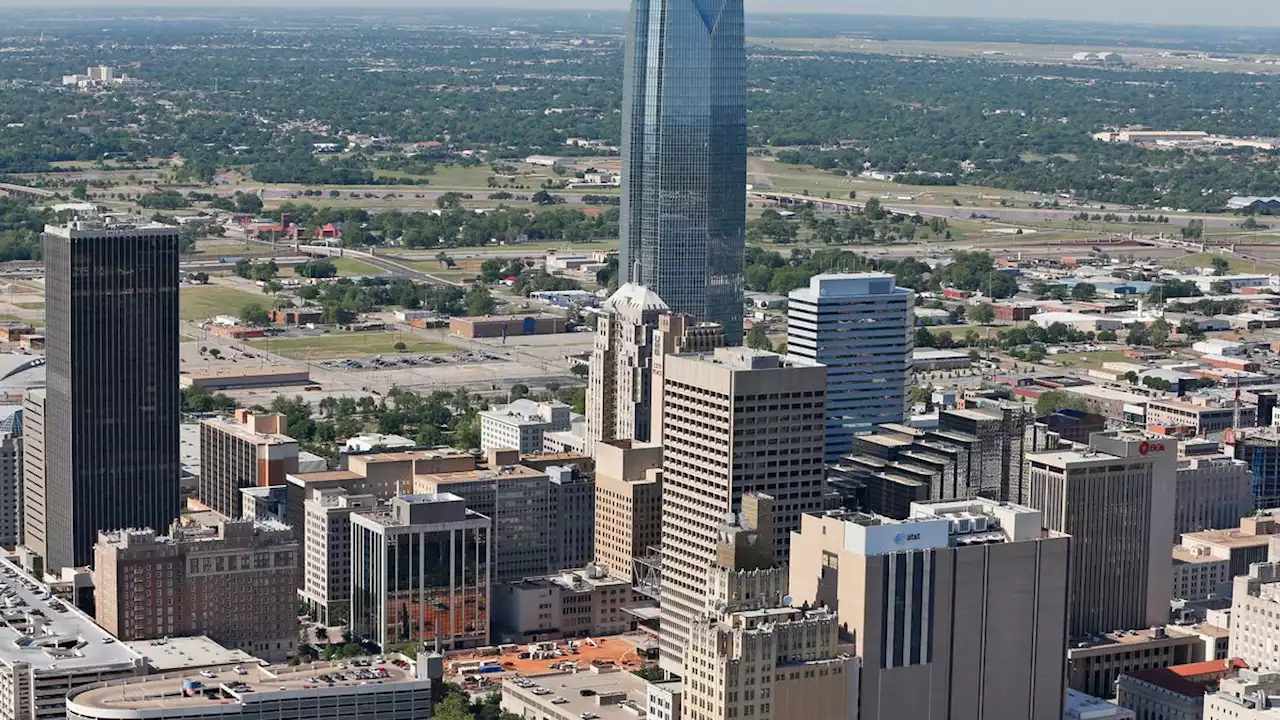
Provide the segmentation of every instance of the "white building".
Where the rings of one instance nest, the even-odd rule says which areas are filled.
[[[571,407],[557,401],[539,403],[525,399],[519,399],[507,405],[481,412],[481,449],[487,451],[493,449],[516,449],[522,455],[540,452],[543,448],[544,433],[570,430],[572,423]]]
[[[1230,284],[1233,293],[1243,288],[1252,287],[1271,287],[1275,285],[1277,280],[1275,276],[1269,275],[1241,275],[1229,275],[1215,276],[1211,275],[1195,276],[1185,278],[1193,283],[1200,289],[1201,293],[1208,294],[1216,283],[1226,282]]]
[[[351,529],[349,518],[352,512],[370,510],[376,508],[376,498],[372,495],[348,495],[345,490],[337,488],[315,490],[304,503],[305,528],[303,533],[304,549],[303,587],[298,594],[317,621],[327,626],[340,625],[347,617],[351,586]]]
[[[878,425],[904,422],[907,386],[911,379],[914,341],[913,313],[914,297],[910,290],[896,287],[893,275],[876,273],[826,274],[813,277],[808,287],[794,290],[789,297],[787,349],[790,359],[819,363],[828,366],[826,404],[826,461],[834,462],[853,449],[853,435],[869,433]]]
[[[416,445],[413,440],[399,435],[375,433],[362,433],[348,439],[344,447],[345,451],[349,453],[356,452],[370,452],[376,449],[387,450],[416,448]]]
[[[1236,676],[1221,680],[1217,692],[1205,694],[1202,720],[1280,720],[1280,673],[1241,669]]]
[[[1275,668],[1280,669],[1280,619],[1280,538],[1272,537],[1268,544],[1268,562],[1251,564],[1248,574],[1234,578],[1233,588],[1229,656],[1240,658],[1252,667]]]
[[[1134,712],[1102,699],[1071,689],[1067,689],[1066,704],[1064,715],[1064,720],[1133,720],[1137,717]]]

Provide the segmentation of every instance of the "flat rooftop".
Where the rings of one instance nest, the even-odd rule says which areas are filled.
[[[180,670],[239,664],[258,664],[258,659],[241,650],[226,648],[208,637],[202,636],[168,638],[164,639],[127,642],[123,643],[148,659],[148,664],[155,672],[166,673]]]
[[[223,417],[204,418],[200,422],[223,432],[253,443],[261,445],[280,445],[296,443],[295,439],[287,435],[276,433],[263,433],[255,432],[249,424],[238,422],[232,418]]]
[[[218,379],[248,377],[281,376],[291,376],[309,373],[305,367],[259,365],[250,367],[239,367],[217,366],[184,370],[180,375],[194,379]]]
[[[415,482],[432,483],[443,485],[484,481],[496,481],[516,479],[546,477],[546,473],[520,465],[509,465],[496,468],[488,468],[446,473],[432,473],[420,474],[415,477]]]
[[[644,713],[647,706],[646,681],[626,670],[598,673],[593,670],[574,673],[559,673],[526,678],[515,678],[504,681],[501,688],[504,696],[518,696],[525,704],[554,710],[556,717],[595,717],[601,720],[633,720]]]
[[[124,668],[141,664],[142,656],[133,649],[117,640],[74,606],[52,597],[48,587],[33,578],[7,559],[0,559],[0,663],[7,665],[20,662],[30,664],[37,673],[46,672],[64,674],[73,669],[101,667]]]
[[[413,675],[393,664],[379,663],[364,667],[341,668],[337,663],[316,663],[297,667],[244,665],[239,672],[230,668],[215,671],[172,673],[94,688],[70,695],[69,702],[88,708],[122,711],[154,709],[171,710],[174,715],[198,711],[210,707],[272,701],[283,692],[334,687],[354,687],[375,683],[385,684],[417,681]],[[199,681],[203,690],[186,697],[183,692],[183,680]]]
[[[1266,546],[1272,536],[1267,534],[1250,534],[1238,528],[1211,530],[1183,534],[1183,542],[1190,541],[1207,545],[1211,545],[1230,549]]]
[[[286,477],[299,483],[353,480],[363,480],[364,476],[348,470],[331,470],[319,472],[290,474]]]

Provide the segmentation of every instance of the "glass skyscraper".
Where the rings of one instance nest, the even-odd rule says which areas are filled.
[[[622,279],[641,283],[657,293],[676,312],[723,324],[729,344],[741,343],[743,328],[743,255],[745,235],[746,149],[746,105],[743,0],[632,0],[624,80],[620,271]]]

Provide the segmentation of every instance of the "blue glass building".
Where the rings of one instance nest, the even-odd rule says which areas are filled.
[[[642,284],[657,293],[676,312],[723,324],[729,344],[740,344],[743,330],[743,255],[745,236],[746,150],[746,90],[742,0],[632,0],[624,78],[620,270],[623,279]]]

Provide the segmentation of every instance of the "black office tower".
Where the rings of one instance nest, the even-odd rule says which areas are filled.
[[[42,556],[47,569],[91,564],[98,531],[146,526],[162,531],[179,515],[179,431],[180,413],[178,341],[179,323],[178,269],[179,241],[177,228],[124,222],[108,218],[45,227],[47,388],[45,392],[43,493],[44,523],[26,534],[26,544]]]

